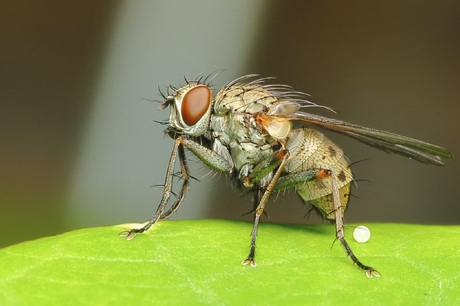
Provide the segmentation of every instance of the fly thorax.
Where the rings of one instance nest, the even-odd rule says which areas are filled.
[[[235,168],[240,172],[244,165],[249,165],[248,171],[252,171],[255,165],[259,164],[262,160],[269,157],[273,152],[271,146],[267,144],[262,146],[259,146],[253,143],[241,143],[235,140],[230,145],[230,153],[235,164]]]
[[[275,149],[279,145],[277,139],[286,137],[290,130],[291,123],[287,121],[263,120],[264,124],[262,129],[260,122],[256,118],[266,118],[265,114],[275,110],[275,109],[280,102],[275,95],[265,88],[259,85],[237,85],[235,86],[225,87],[216,94],[211,122],[211,127],[215,136],[219,138],[223,145],[228,146],[231,155],[240,180],[244,183],[255,167],[265,159],[271,158]],[[267,186],[272,177],[272,173],[268,173],[266,177],[262,178],[258,183],[262,187]]]
[[[271,108],[278,100],[276,97],[263,87],[255,85],[243,85],[239,86],[224,87],[216,94],[214,110],[216,114],[223,114],[230,110],[240,113],[247,113],[251,114],[268,112]]]

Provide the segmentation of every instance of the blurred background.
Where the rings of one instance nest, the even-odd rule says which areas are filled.
[[[319,109],[315,113],[420,139],[448,147],[455,155],[459,153],[460,105],[460,1],[265,1],[261,0],[213,1],[35,1],[0,2],[0,247],[77,228],[144,221],[152,215],[162,195],[161,188],[150,186],[162,184],[173,142],[162,134],[164,127],[154,121],[168,118],[169,110],[159,111],[159,104],[151,101],[159,98],[158,87],[183,84],[183,80],[225,69],[214,82],[217,88],[239,76],[250,73],[276,77],[276,83],[288,84],[312,95],[311,101],[337,110],[336,114]],[[433,224],[460,224],[459,190],[460,162],[458,158],[447,160],[445,167],[428,166],[406,158],[382,152],[337,134],[327,133],[346,153],[352,162],[368,159],[353,166],[356,178],[364,179],[355,190],[346,218],[346,222],[399,222]],[[182,207],[175,215],[176,219],[215,218],[250,220],[251,216],[240,216],[252,209],[251,197],[233,187],[226,176],[206,176],[208,170],[198,162],[192,164],[192,174],[201,181],[194,181]],[[320,223],[321,219],[313,214],[305,220],[306,209],[292,192],[270,199],[267,209],[271,222]]]

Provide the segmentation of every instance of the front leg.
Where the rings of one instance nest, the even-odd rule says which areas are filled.
[[[233,169],[233,160],[232,162],[229,152],[223,156],[220,155],[214,151],[207,148],[189,139],[183,138],[181,140],[182,144],[188,148],[192,153],[213,169],[218,171],[227,173],[231,173]],[[185,196],[185,192],[189,186],[188,181],[190,177],[188,167],[186,162],[185,153],[182,146],[178,150],[179,155],[179,159],[181,164],[181,171],[184,182],[175,202],[168,211],[164,213],[160,216],[160,220],[167,219],[179,208]]]
[[[188,148],[191,152],[212,168],[219,171],[230,173],[233,168],[233,164],[231,160],[229,161],[213,151],[190,139],[180,136],[175,139],[175,143],[169,162],[165,179],[163,195],[159,205],[155,213],[149,221],[141,228],[134,228],[130,230],[122,232],[118,235],[126,237],[127,240],[131,240],[139,233],[145,232],[155,224],[158,220],[167,219],[178,209],[183,201],[185,194],[189,187],[190,173],[186,161],[184,147]],[[183,182],[179,193],[175,202],[168,211],[164,212],[172,191],[172,180],[174,173],[175,160],[178,154],[181,168],[181,174]]]
[[[155,213],[152,217],[143,227],[139,228],[134,228],[130,230],[122,232],[118,235],[126,237],[126,240],[132,240],[138,233],[142,233],[146,231],[159,220],[162,215],[164,211],[171,194],[172,188],[172,179],[174,171],[175,162],[178,151],[183,152],[183,147],[181,142],[178,137],[178,139],[176,139],[174,147],[170,157],[165,180],[164,187],[163,195],[159,205]],[[186,165],[185,160],[181,163],[183,183],[176,205],[179,205],[188,186],[189,175],[188,168]],[[182,153],[180,156],[184,156]]]

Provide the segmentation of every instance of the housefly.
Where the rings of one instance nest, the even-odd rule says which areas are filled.
[[[345,239],[343,216],[349,201],[351,183],[354,177],[343,151],[323,134],[314,129],[302,126],[294,128],[292,122],[306,123],[342,133],[374,147],[409,157],[428,164],[443,165],[441,157],[449,158],[454,156],[445,148],[407,137],[301,111],[306,108],[320,106],[305,100],[305,94],[295,91],[290,86],[267,83],[268,78],[259,78],[255,75],[243,76],[229,83],[217,91],[213,91],[210,84],[215,75],[187,82],[181,87],[168,87],[168,94],[163,96],[162,109],[170,107],[170,118],[165,132],[175,141],[166,173],[163,196],[153,217],[142,228],[134,228],[119,234],[129,240],[147,230],[158,221],[169,218],[180,206],[189,187],[190,174],[185,153],[186,148],[213,170],[233,176],[240,185],[254,192],[254,217],[249,256],[241,263],[255,267],[256,240],[260,218],[271,194],[293,188],[304,202],[309,203],[324,219],[335,223],[336,237],[354,263],[366,273],[367,277],[381,276],[377,270],[364,264],[356,257]],[[179,159],[182,184],[175,201],[166,209],[172,190],[175,162]]]

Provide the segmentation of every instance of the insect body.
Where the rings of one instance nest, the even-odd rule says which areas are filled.
[[[265,79],[249,80],[255,75],[249,75],[238,79],[226,85],[214,95],[206,79],[190,82],[179,88],[171,87],[173,93],[164,97],[163,108],[172,107],[166,132],[175,142],[167,170],[163,196],[154,216],[141,228],[131,230],[120,233],[129,240],[147,230],[159,220],[168,218],[178,209],[189,186],[190,175],[185,156],[185,147],[214,170],[234,176],[241,185],[254,191],[255,202],[254,219],[249,256],[242,263],[256,266],[254,258],[259,221],[271,193],[294,188],[301,198],[312,205],[325,219],[336,223],[336,237],[341,243],[347,254],[361,269],[365,270],[368,277],[381,276],[378,271],[361,263],[352,251],[344,237],[343,224],[343,216],[349,200],[350,186],[353,177],[343,151],[323,134],[313,129],[304,127],[292,128],[292,121],[299,121],[309,123],[340,132],[381,149],[405,155],[425,163],[443,165],[440,157],[452,157],[450,152],[441,147],[403,136],[364,127],[299,111],[303,107],[319,106],[313,103],[303,100],[303,94],[293,91],[289,86],[265,84]],[[183,183],[175,201],[167,211],[166,207],[172,190],[172,179],[177,155],[179,158]]]

